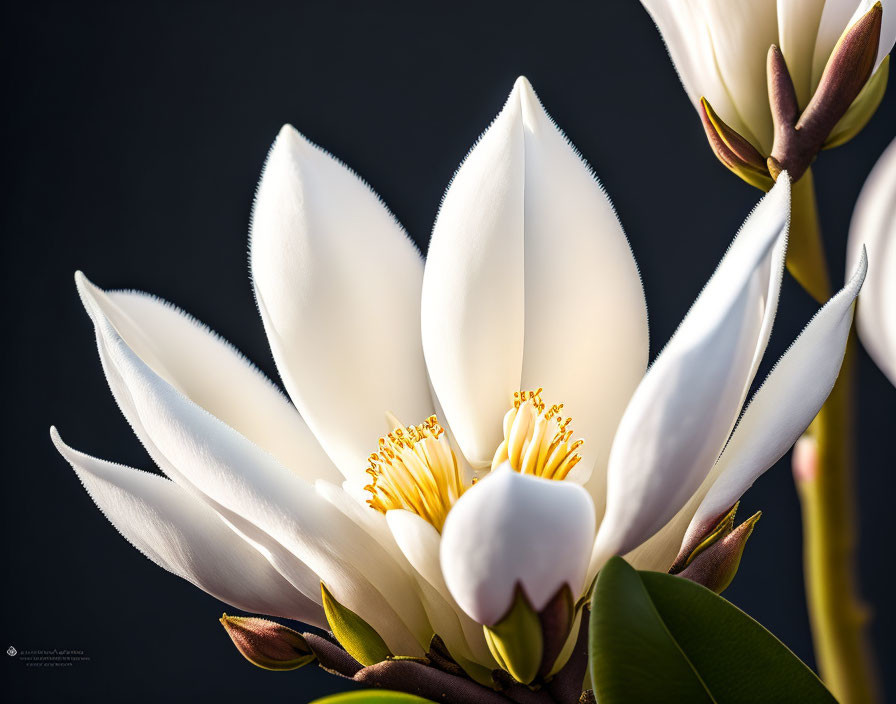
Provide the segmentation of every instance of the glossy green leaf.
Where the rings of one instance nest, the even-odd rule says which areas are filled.
[[[836,702],[815,674],[761,625],[715,593],[688,580],[661,573],[636,571],[621,558],[612,558],[600,572],[594,590],[590,628],[591,678],[597,700],[602,704],[642,701],[684,702],[724,704],[746,702]]]
[[[344,704],[368,702],[372,704],[432,704],[431,701],[414,695],[386,690],[361,690],[347,693],[337,694],[316,700],[311,704]]]
[[[328,623],[334,635],[344,649],[356,660],[366,667],[385,660],[392,655],[383,639],[368,623],[354,612],[337,601],[325,585],[321,581],[322,602]]]

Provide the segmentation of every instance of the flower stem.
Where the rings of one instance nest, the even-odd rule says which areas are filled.
[[[830,286],[823,244],[821,238],[813,175],[811,169],[807,169],[801,178],[793,184],[791,209],[792,209],[787,259],[787,269],[807,292],[820,303],[824,303],[830,296]]]
[[[813,440],[817,453],[811,472],[797,473],[797,486],[802,508],[805,579],[808,607],[818,668],[823,680],[841,704],[854,704],[878,701],[872,651],[865,631],[869,613],[858,597],[855,570],[856,533],[854,504],[853,389],[855,374],[855,336],[851,335],[838,379],[832,392],[805,434]],[[812,295],[819,299],[821,281],[827,286],[811,171],[794,186],[792,231],[799,237],[794,243],[817,247],[816,254],[803,250],[799,261],[805,278],[796,277],[805,286],[804,280],[813,282]]]

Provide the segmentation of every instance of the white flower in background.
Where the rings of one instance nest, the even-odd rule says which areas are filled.
[[[783,455],[817,412],[837,376],[865,263],[861,259],[851,280],[816,316],[780,361],[733,430],[772,329],[786,248],[790,187],[786,174],[754,210],[685,320],[645,376],[648,342],[645,301],[634,259],[608,198],[590,170],[542,108],[526,79],[518,80],[504,108],[467,157],[447,191],[424,263],[404,231],[373,192],[350,170],[287,125],[272,147],[258,190],[251,230],[251,268],[256,297],[276,364],[291,402],[217,335],[174,307],[147,294],[101,290],[77,274],[78,291],[94,324],[100,357],[110,388],[126,418],[166,478],[89,457],[52,438],[100,509],[127,539],[154,562],[240,609],[326,626],[321,586],[378,632],[394,655],[422,655],[436,632],[467,672],[503,665],[524,679],[562,664],[563,655],[521,668],[495,639],[519,589],[535,612],[547,608],[559,594],[578,600],[607,556],[626,552],[637,567],[667,570],[682,544],[728,510],[757,477]]]
[[[864,346],[880,369],[885,373],[892,383],[896,386],[896,140],[894,140],[880,158],[868,177],[857,202],[850,227],[847,254],[847,266],[852,267],[862,257],[863,249],[867,249],[870,261],[866,285],[860,298],[856,318],[856,328]]]
[[[705,97],[722,120],[744,137],[765,157],[772,153],[773,123],[769,104],[766,61],[770,46],[775,45],[780,48],[793,82],[800,108],[806,107],[818,86],[827,64],[842,35],[876,4],[871,0],[641,0],[659,28],[686,91],[695,108],[701,110],[701,98]],[[886,84],[887,67],[882,65],[896,42],[896,0],[882,0],[883,14],[879,46],[872,76],[862,93],[826,140],[829,147],[847,140],[867,122],[879,102]]]

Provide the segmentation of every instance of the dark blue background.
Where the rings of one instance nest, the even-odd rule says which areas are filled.
[[[276,376],[246,276],[247,219],[257,177],[271,140],[287,120],[355,168],[377,190],[423,248],[444,188],[473,141],[499,110],[517,75],[527,74],[551,114],[594,166],[616,205],[645,280],[654,354],[665,343],[759,195],[717,164],[651,21],[636,0],[578,3],[293,2],[6,3],[2,23],[4,169],[2,194],[5,435],[3,445],[4,606],[0,628],[3,649],[81,649],[91,660],[64,670],[27,669],[4,655],[4,689],[17,701],[244,701],[248,696],[303,702],[343,685],[315,668],[281,675],[254,669],[235,652],[217,621],[224,605],[149,563],[116,534],[92,503],[47,438],[51,422],[78,449],[138,467],[151,467],[109,394],[97,360],[92,330],[75,294],[71,272],[80,267],[101,286],[143,288],[177,303],[223,334],[272,376]],[[802,658],[812,659],[802,580],[799,508],[786,459],[760,480],[744,501],[743,512],[765,511],[728,597],[767,626]],[[882,665],[892,661],[896,609],[891,598],[895,391],[863,352],[860,358],[860,580],[873,614],[872,631]],[[842,278],[845,235],[855,199],[870,167],[895,133],[896,101],[892,88],[874,120],[852,143],[823,155],[816,168],[825,236],[835,280]],[[775,359],[817,308],[788,278],[768,357]],[[894,673],[882,666],[889,691],[896,691]]]

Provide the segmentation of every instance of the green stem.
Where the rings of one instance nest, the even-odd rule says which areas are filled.
[[[853,390],[855,375],[855,338],[851,336],[838,380],[828,399],[806,433],[816,442],[817,464],[810,476],[801,476],[797,482],[802,509],[804,545],[804,567],[808,607],[818,668],[823,680],[841,704],[861,704],[878,701],[873,655],[866,633],[868,614],[858,595],[855,567],[856,532],[854,503]],[[799,261],[803,271],[817,288],[811,292],[818,299],[819,282],[827,282],[811,173],[807,173],[794,187],[792,233],[796,228],[802,244],[817,243],[818,251],[814,254],[804,250]],[[813,262],[822,268],[813,271],[804,267]]]
[[[792,209],[787,258],[787,267],[791,274],[818,302],[823,303],[830,297],[830,286],[820,230],[813,175],[811,169],[807,169],[801,178],[793,184],[791,208]]]

